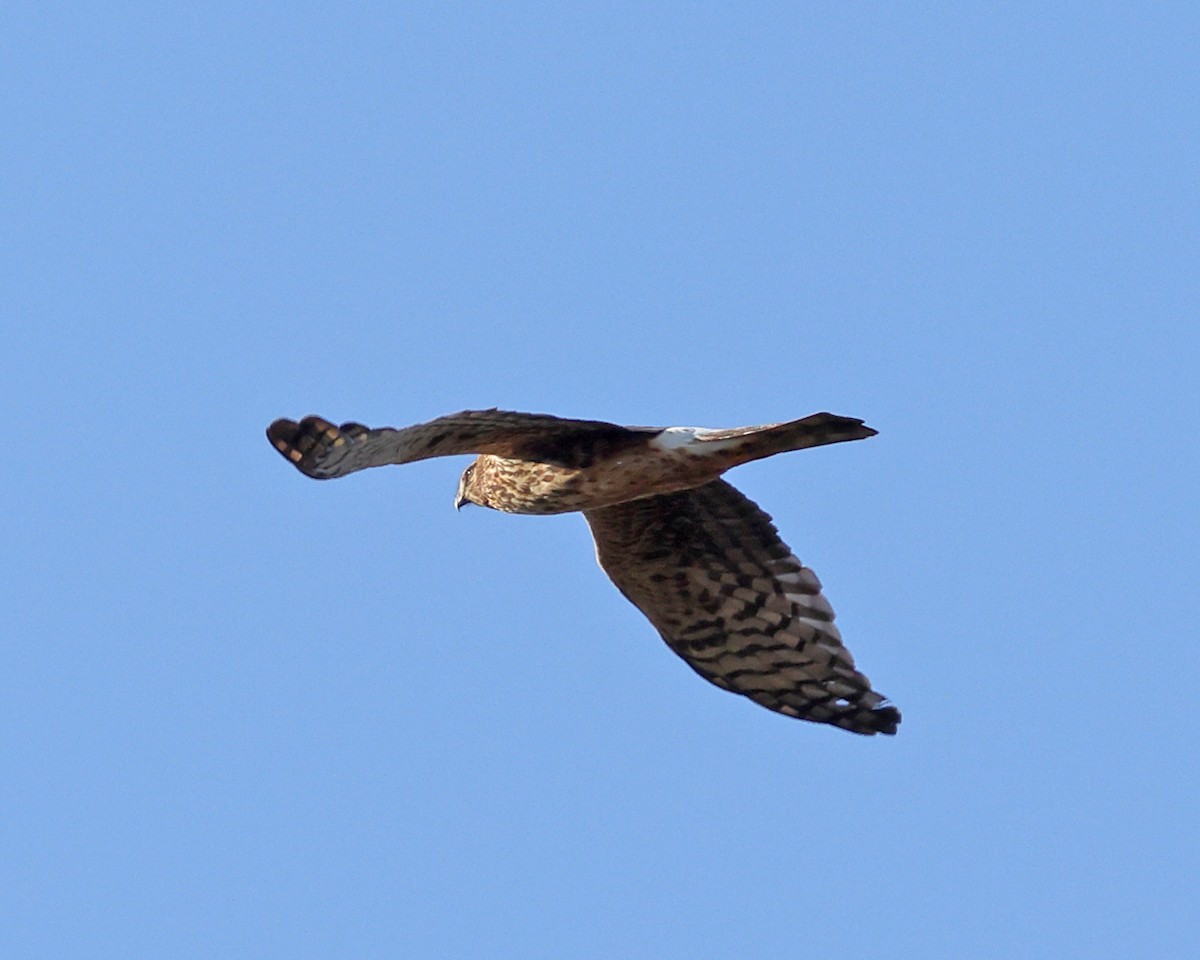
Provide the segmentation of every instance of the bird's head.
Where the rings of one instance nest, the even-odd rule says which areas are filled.
[[[464,504],[469,503],[483,504],[482,500],[476,498],[473,494],[476,472],[477,462],[474,462],[466,468],[461,476],[458,486],[455,499],[455,509],[459,511]]]

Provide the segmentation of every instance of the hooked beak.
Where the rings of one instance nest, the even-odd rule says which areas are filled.
[[[467,492],[468,483],[474,469],[474,464],[464,471],[459,480],[454,501],[456,511],[460,511],[463,505],[472,502]]]

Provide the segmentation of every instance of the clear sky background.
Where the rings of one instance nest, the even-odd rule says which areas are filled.
[[[1197,939],[1198,358],[1200,354],[1200,13],[1186,3],[8,4],[0,15],[2,214],[0,384],[8,447],[0,461],[3,625],[0,649],[0,934],[9,958],[728,958],[732,957],[1071,958],[1185,957]],[[733,426],[830,411],[866,419],[880,436],[744,466],[730,478],[774,515],[786,539],[820,575],[859,665],[905,713],[897,738],[865,738],[780,717],[703,683],[597,570],[584,521],[451,509],[461,458],[312,483],[283,462],[262,436],[271,419],[308,413],[391,426],[488,405],[631,423]]]

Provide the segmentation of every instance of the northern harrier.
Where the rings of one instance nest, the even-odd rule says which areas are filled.
[[[599,563],[625,597],[643,612],[673,651],[709,682],[787,716],[830,724],[861,734],[895,734],[900,715],[855,667],[815,576],[780,539],[770,517],[720,477],[730,467],[783,452],[869,437],[877,433],[859,420],[821,413],[786,423],[728,429],[625,427],[610,423],[494,410],[461,412],[402,429],[370,429],[356,422],[336,426],[318,417],[275,421],[266,433],[273,446],[307,476],[326,480],[371,467],[467,453],[480,454],[461,476],[455,506],[470,502],[510,513],[547,514],[582,511],[593,533]]]

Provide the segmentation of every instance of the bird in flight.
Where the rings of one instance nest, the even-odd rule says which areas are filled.
[[[870,437],[877,432],[857,420],[822,412],[791,422],[725,429],[638,427],[492,409],[465,411],[408,427],[370,429],[356,422],[335,425],[317,416],[277,420],[266,430],[270,444],[307,476],[327,480],[372,467],[461,454],[478,454],[461,476],[455,500],[516,514],[582,512],[593,534],[599,563],[620,591],[649,619],[671,649],[706,680],[783,715],[832,725],[860,734],[895,734],[900,712],[870,685],[846,649],[816,575],[793,555],[764,511],[720,477],[731,467],[784,452]]]

